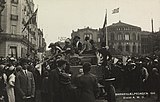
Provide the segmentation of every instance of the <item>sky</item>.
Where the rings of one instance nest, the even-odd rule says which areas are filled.
[[[106,10],[107,12],[107,25],[110,25],[119,21],[129,24],[141,27],[143,31],[151,31],[151,20],[153,17],[154,25],[154,31],[159,31],[160,27],[160,0],[34,0],[35,6],[35,10],[38,6],[38,14],[37,18],[38,22],[38,28],[43,29],[44,35],[44,37],[47,43],[48,46],[50,44],[49,43],[58,41],[58,37],[71,37],[72,30],[77,31],[77,29],[82,29],[88,27],[95,29],[103,28],[102,27],[104,22]],[[119,8],[119,13],[113,14],[112,15],[112,10],[118,8]]]

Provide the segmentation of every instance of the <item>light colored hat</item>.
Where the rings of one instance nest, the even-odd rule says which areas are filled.
[[[154,62],[158,62],[158,59],[155,59]]]

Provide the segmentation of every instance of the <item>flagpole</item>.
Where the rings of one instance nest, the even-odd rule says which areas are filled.
[[[27,59],[29,56],[29,25],[27,25],[28,34],[28,38],[27,49]]]
[[[108,36],[107,23],[108,23],[107,18],[108,18],[107,15],[108,17],[107,10],[106,8],[106,17],[105,15],[106,19],[105,17],[106,21],[105,27],[106,39],[106,46],[108,46]]]
[[[121,21],[120,18],[120,12],[119,10],[119,14],[118,18],[119,16],[119,21]]]

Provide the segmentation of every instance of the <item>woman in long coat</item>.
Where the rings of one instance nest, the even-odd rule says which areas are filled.
[[[7,69],[6,74],[7,76],[6,89],[8,97],[8,101],[11,102],[15,102],[15,95],[14,91],[15,81],[14,68],[15,70],[14,66],[11,66]]]

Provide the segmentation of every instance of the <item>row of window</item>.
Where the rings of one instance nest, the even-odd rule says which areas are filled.
[[[138,40],[140,39],[138,35],[138,39],[137,38],[135,33],[132,34],[132,38],[130,34],[124,34],[124,35],[120,33],[116,35],[113,33],[111,33],[110,36],[110,40]]]
[[[131,28],[127,27],[129,28],[126,27],[124,28],[116,28],[116,30],[123,31],[127,31],[131,30],[134,31],[138,29],[134,28]]]

